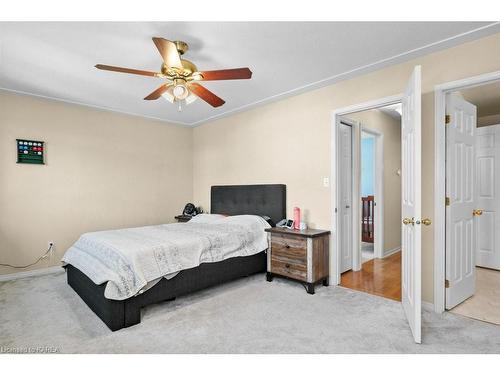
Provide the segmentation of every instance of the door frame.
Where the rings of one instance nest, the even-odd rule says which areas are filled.
[[[446,112],[446,95],[457,90],[480,86],[498,81],[500,81],[500,71],[496,71],[459,80],[451,81],[434,86],[435,106],[435,126],[434,130],[435,142],[434,181],[434,223],[435,227],[434,232],[434,312],[441,313],[445,311],[445,298],[446,256],[445,258],[446,246],[445,240],[446,234],[446,213],[445,198],[446,194],[445,183],[446,163],[445,165],[446,147],[445,116]]]
[[[331,217],[331,232],[334,240],[330,242],[330,258],[329,262],[330,278],[330,283],[334,285],[339,285],[341,277],[340,268],[341,253],[339,249],[338,223],[336,210],[338,201],[337,176],[338,171],[337,164],[337,138],[338,124],[342,121],[352,124],[342,117],[350,114],[382,107],[395,104],[402,103],[403,94],[396,95],[382,98],[332,110],[331,141],[331,153],[330,157],[331,163]],[[353,199],[353,235],[356,240],[352,242],[354,247],[357,243],[357,248],[360,249],[361,241],[361,224],[359,219],[360,215],[360,206],[359,199]],[[351,196],[355,197],[360,196],[359,190],[360,176],[360,171],[358,167],[358,173],[354,173],[353,186],[358,191]],[[359,158],[359,146],[357,140],[352,148],[353,156],[353,166],[355,161],[354,157],[356,152]],[[355,257],[353,252],[353,261]],[[354,139],[358,139],[357,135]]]
[[[361,132],[369,133],[374,136],[375,147],[374,151],[375,155],[374,166],[374,192],[375,200],[374,221],[376,224],[374,232],[374,257],[379,259],[385,257],[384,250],[384,198],[383,191],[384,169],[384,164],[383,160],[384,156],[384,135],[377,130],[365,127],[361,122]]]

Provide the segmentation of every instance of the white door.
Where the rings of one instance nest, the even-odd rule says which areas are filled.
[[[402,304],[416,343],[421,343],[421,227],[420,223],[421,209],[421,66],[416,66],[411,76],[404,94],[402,103],[402,214],[404,221],[402,227]]]
[[[476,207],[474,208],[483,210],[482,215],[475,218],[477,229],[476,251],[475,252],[476,260],[475,265],[500,270],[500,219],[496,217],[496,213],[500,213],[500,125],[481,127],[476,129]]]
[[[338,209],[340,245],[341,257],[341,273],[351,269],[353,256],[352,231],[352,182],[353,178],[352,163],[352,127],[341,122],[339,125],[338,142],[339,158],[338,169],[339,205]]]
[[[456,94],[447,96],[446,103],[446,113],[449,118],[446,128],[446,196],[449,200],[446,209],[446,308],[450,309],[474,294],[475,288],[475,265],[476,227],[473,212],[475,208],[475,185],[474,181],[475,155],[476,107]]]

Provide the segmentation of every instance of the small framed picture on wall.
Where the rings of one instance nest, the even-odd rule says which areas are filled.
[[[22,139],[16,139],[17,151],[17,163],[30,164],[44,164],[44,158],[45,146],[43,141],[39,141]]]

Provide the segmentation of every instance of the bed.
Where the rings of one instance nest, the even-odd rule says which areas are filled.
[[[239,278],[266,271],[266,255],[264,250],[252,255],[231,257],[221,261],[206,263],[202,263],[198,266],[183,270],[171,278],[162,278],[153,286],[141,293],[122,300],[105,298],[107,283],[96,284],[80,269],[71,264],[66,264],[67,282],[90,308],[110,329],[114,331],[140,323],[141,319],[141,308],[148,305],[171,300],[183,295],[221,284]],[[277,222],[286,217],[286,186],[278,184],[270,185],[239,185],[211,186],[211,213],[227,215],[250,215],[269,216],[273,222]],[[190,225],[187,223],[174,225]]]

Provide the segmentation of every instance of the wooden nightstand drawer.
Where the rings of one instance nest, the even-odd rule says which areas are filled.
[[[305,250],[307,246],[307,242],[306,238],[296,237],[283,235],[281,234],[273,234],[271,240],[272,247],[273,246],[280,247],[286,247],[301,248]]]
[[[307,264],[295,264],[290,262],[280,261],[272,257],[271,262],[272,272],[280,275],[289,277],[303,281],[307,281]]]
[[[304,267],[307,263],[307,249],[306,242],[304,242],[304,247],[299,247],[293,246],[286,244],[271,242],[271,259],[273,260],[290,263],[304,265]]]

